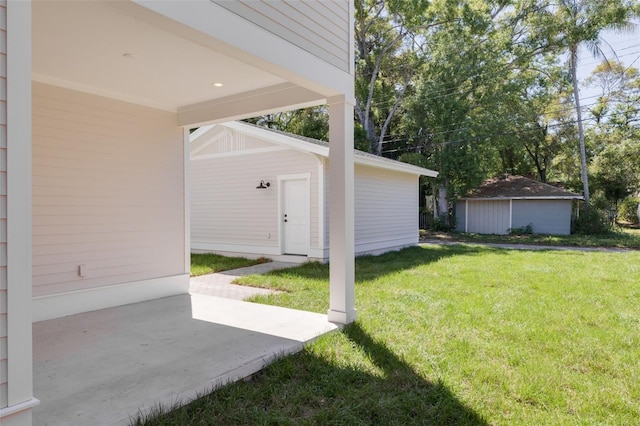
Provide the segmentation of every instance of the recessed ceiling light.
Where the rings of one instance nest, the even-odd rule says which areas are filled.
[[[223,85],[223,83],[215,82],[217,83],[213,83],[213,86],[216,87],[222,87]]]

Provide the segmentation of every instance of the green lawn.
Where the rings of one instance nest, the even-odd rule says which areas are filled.
[[[264,258],[254,259],[250,259],[238,257],[228,257],[206,252],[205,254],[191,254],[191,276],[196,276],[245,267],[250,266],[270,261]]]
[[[591,247],[611,247],[640,249],[640,228],[628,226],[624,227],[618,226],[615,231],[605,235],[577,235],[577,234],[562,236],[537,234],[535,235],[491,235],[455,232],[436,232],[421,230],[421,238],[426,238],[447,241],[452,241],[472,243],[498,243],[531,244],[537,245]]]
[[[358,258],[356,296],[358,321],[343,330],[323,337],[297,355],[281,359],[247,381],[227,386],[167,415],[145,422],[149,425],[286,424],[378,425],[395,424],[479,425],[486,424],[511,425],[637,425],[640,414],[640,252],[612,253],[502,250],[470,245],[416,247],[378,257]],[[283,289],[287,292],[254,299],[260,302],[325,313],[328,308],[328,266],[311,263],[296,268],[243,278],[242,283]]]

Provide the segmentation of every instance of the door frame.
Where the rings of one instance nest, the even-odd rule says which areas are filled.
[[[285,246],[285,237],[282,216],[283,218],[283,213],[285,198],[285,192],[283,189],[283,183],[287,181],[301,180],[305,181],[306,190],[308,198],[308,206],[306,214],[307,226],[308,231],[306,252],[304,255],[308,256],[311,248],[311,185],[311,173],[301,173],[297,174],[277,175],[278,189],[278,222],[279,250],[281,254],[285,254],[284,248]]]

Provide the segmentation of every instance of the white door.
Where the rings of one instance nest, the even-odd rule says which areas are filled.
[[[309,249],[310,217],[309,208],[309,201],[310,197],[309,190],[309,183],[307,179],[281,180],[282,207],[281,214],[283,241],[283,251],[285,254],[308,255]]]

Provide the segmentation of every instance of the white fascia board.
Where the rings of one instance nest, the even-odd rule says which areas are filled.
[[[419,167],[398,161],[385,159],[386,160],[378,159],[373,157],[360,155],[356,152],[354,160],[356,164],[364,165],[379,168],[411,174],[432,177],[437,177],[439,173],[432,170]]]

